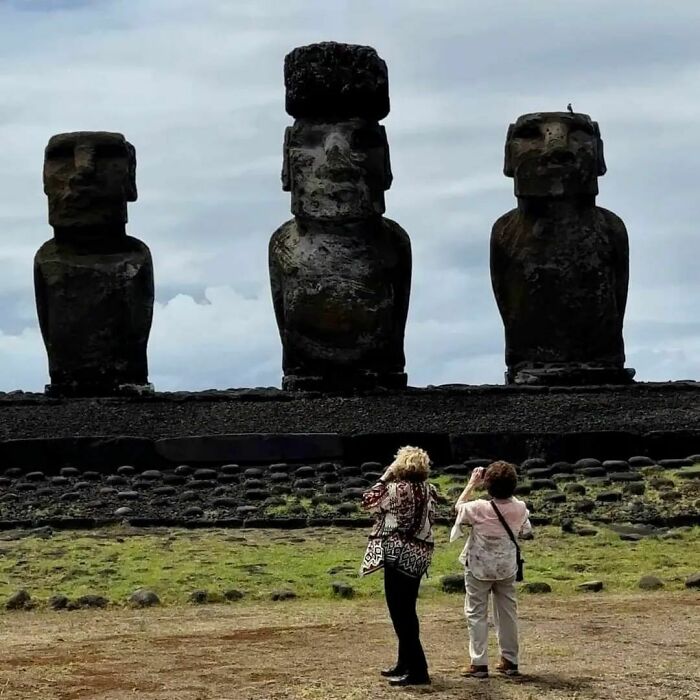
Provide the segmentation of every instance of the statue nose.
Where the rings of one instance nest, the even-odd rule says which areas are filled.
[[[544,133],[544,140],[546,151],[567,150],[568,146],[568,130],[562,125],[550,126]]]
[[[335,134],[328,137],[326,141],[324,150],[329,163],[338,162],[343,162],[348,159],[349,153],[349,146],[346,140]]]
[[[95,154],[93,149],[83,149],[79,148],[76,149],[74,161],[75,163],[75,170],[74,174],[71,178],[71,181],[80,182],[90,178],[95,173]]]

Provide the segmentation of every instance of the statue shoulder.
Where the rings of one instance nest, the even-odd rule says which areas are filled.
[[[410,247],[410,238],[407,232],[396,222],[386,217],[382,217],[382,222],[384,230],[398,242],[403,245]]]
[[[606,227],[613,237],[621,239],[627,240],[627,231],[624,223],[621,218],[611,211],[601,207],[597,207],[598,212],[602,217]]]
[[[129,235],[126,236],[126,240],[129,252],[134,252],[142,254],[145,257],[149,259],[151,258],[151,253],[150,249],[147,244],[139,239]]]
[[[508,231],[516,222],[519,209],[515,208],[499,217],[494,223],[492,227],[492,237],[497,237]]]
[[[35,263],[41,261],[42,258],[53,255],[56,251],[56,241],[52,238],[43,243],[37,251],[34,258]]]
[[[284,246],[286,242],[290,237],[295,235],[297,231],[296,220],[293,218],[284,223],[273,232],[269,244],[270,250],[277,247]]]

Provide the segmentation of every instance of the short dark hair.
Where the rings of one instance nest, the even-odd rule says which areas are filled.
[[[510,498],[514,494],[517,484],[517,473],[515,465],[504,461],[496,461],[489,465],[484,475],[484,482],[487,492],[494,498],[503,499]]]

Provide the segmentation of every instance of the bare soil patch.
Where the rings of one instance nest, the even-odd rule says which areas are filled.
[[[303,602],[233,606],[177,607],[148,611],[111,610],[62,613],[36,611],[0,617],[0,699],[7,700],[121,700],[132,697],[153,700],[279,700],[347,700],[405,698],[516,700],[639,700],[700,700],[700,597],[693,592],[524,599],[521,606],[524,677],[518,681],[495,677],[483,682],[460,677],[459,669],[466,661],[466,633],[459,596],[421,603],[423,634],[434,682],[431,688],[408,690],[390,689],[378,675],[378,668],[393,661],[394,641],[381,601]]]

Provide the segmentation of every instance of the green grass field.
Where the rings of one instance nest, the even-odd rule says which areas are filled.
[[[48,539],[35,536],[0,538],[0,602],[17,589],[26,588],[39,603],[58,593],[71,598],[88,593],[104,595],[113,603],[122,604],[135,589],[142,587],[153,589],[165,604],[183,604],[194,589],[207,589],[216,600],[228,589],[237,589],[245,594],[238,604],[268,598],[273,589],[290,588],[301,598],[331,598],[331,581],[351,583],[358,596],[380,596],[382,588],[381,573],[358,579],[357,573],[365,542],[365,531],[327,528],[310,530],[144,530],[113,528],[94,532],[56,532]],[[525,543],[526,581],[547,581],[558,595],[575,594],[576,584],[593,579],[603,579],[606,591],[619,592],[634,590],[641,575],[657,574],[670,590],[680,590],[687,575],[700,569],[700,528],[677,530],[668,538],[649,537],[635,543],[623,541],[613,532],[601,527],[593,538],[563,533],[556,527],[539,527],[534,540]],[[422,597],[443,595],[439,585],[441,575],[461,572],[457,559],[462,543],[448,544],[448,528],[441,527],[436,530],[437,547],[429,578],[423,584]]]

